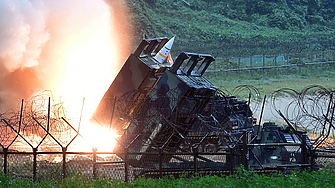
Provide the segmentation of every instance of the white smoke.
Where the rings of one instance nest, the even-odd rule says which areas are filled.
[[[50,36],[46,28],[46,22],[47,16],[45,11],[44,4],[41,0],[32,1],[26,0],[0,0],[0,61],[7,70],[11,72],[19,68],[37,66],[39,57],[41,52],[41,48],[50,37]]]
[[[22,98],[26,99],[43,90],[48,90],[50,85],[55,85],[60,79],[64,78],[65,72],[78,71],[78,68],[73,70],[64,70],[66,66],[66,60],[73,56],[70,49],[77,49],[86,45],[81,45],[80,41],[89,40],[90,35],[98,33],[94,29],[103,22],[109,24],[113,25],[111,15],[113,11],[119,12],[120,8],[115,6],[124,6],[123,0],[18,0],[0,0],[0,105],[0,109],[16,108]],[[94,56],[96,57],[101,55],[91,54],[87,53],[87,57]],[[116,36],[112,36],[119,42],[123,40]],[[109,35],[105,40],[111,40]],[[108,35],[107,31],[101,34]],[[85,56],[81,58],[85,61]],[[97,60],[97,67],[99,62]]]

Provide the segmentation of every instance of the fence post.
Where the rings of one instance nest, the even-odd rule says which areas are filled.
[[[128,183],[128,158],[127,160],[128,156],[128,148],[125,148],[125,153],[124,162],[125,168],[124,166],[125,170],[125,182]]]
[[[230,157],[229,155],[230,159],[230,173],[232,176],[233,172],[234,160],[234,148],[230,147],[229,146],[230,152]]]
[[[247,143],[248,145],[247,138],[247,131],[245,130],[243,130],[243,143],[241,156],[242,158],[242,164],[247,171],[248,169],[248,165],[247,154],[248,148]]]
[[[238,57],[238,70],[239,68],[238,74],[241,74],[240,65],[241,61],[241,57]]]
[[[263,53],[263,70],[262,68],[263,78],[265,74],[265,55]]]
[[[225,70],[229,69],[229,59],[228,57],[224,60],[227,60],[225,62],[227,63],[223,64],[223,69]],[[225,77],[229,76],[228,75],[228,71],[224,71],[225,73]]]
[[[286,73],[287,76],[289,73],[289,65],[288,67],[290,59],[290,54],[287,54],[287,59],[286,64],[287,66],[286,70],[287,68]]]
[[[8,155],[8,148],[3,148],[4,156],[4,167],[3,171],[4,169],[4,174],[7,174],[7,165],[8,161],[7,163]]]
[[[96,156],[97,148],[93,148],[93,178],[96,179],[96,159],[97,157]]]
[[[194,176],[197,172],[197,148],[193,147],[192,146],[194,161],[193,159],[194,167]]]
[[[307,156],[306,143],[306,136],[304,135],[302,135],[301,151],[301,163],[302,165],[301,170],[305,170],[305,165],[307,162],[307,158],[306,154]]]
[[[311,57],[310,55],[311,61],[312,64],[313,63],[313,52],[311,52]],[[312,72],[312,65],[311,63],[310,65],[310,72]]]
[[[277,77],[277,55],[275,55],[275,74]]]
[[[322,61],[325,61],[324,54],[325,53],[323,49],[322,54]],[[321,65],[322,65],[322,64],[321,63]]]
[[[252,56],[250,56],[250,72],[251,78],[253,76],[252,67]]]
[[[301,58],[301,53],[299,53],[299,57],[298,66],[298,73],[301,74],[301,63],[302,65]]]
[[[216,61],[212,62],[214,63],[214,77],[216,77],[217,76],[216,71]]]
[[[62,179],[65,179],[66,177],[66,155],[67,147],[62,147],[62,160],[63,158],[62,163]]]
[[[310,158],[311,162],[310,160],[311,166],[311,170],[314,171],[316,170],[315,167],[314,163],[315,165],[315,157],[316,153],[315,155],[315,149],[310,149],[310,153],[311,159]]]
[[[159,148],[159,174],[161,179],[162,177],[162,154],[163,156],[162,152],[162,148]]]
[[[37,148],[33,148],[33,180],[35,183],[36,179],[37,165]]]

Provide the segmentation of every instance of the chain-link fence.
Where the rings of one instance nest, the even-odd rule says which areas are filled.
[[[242,164],[247,168],[250,167],[263,171],[268,170],[280,170],[280,167],[298,167],[298,169],[314,168],[310,162],[311,153],[308,153],[301,148],[306,148],[306,143],[279,143],[257,144],[249,144],[250,140],[250,134],[245,130],[240,140],[234,145],[222,150],[218,150],[202,145],[203,149],[199,147],[194,147],[174,152],[167,152],[162,150],[149,152],[127,152],[123,153],[103,152],[98,152],[96,148],[91,148],[93,152],[79,152],[67,151],[67,147],[62,147],[62,151],[42,151],[37,147],[30,148],[24,145],[16,146],[24,143],[15,141],[12,146],[4,147],[0,153],[1,167],[4,173],[15,179],[27,178],[35,181],[48,180],[59,180],[80,173],[80,175],[89,179],[98,178],[104,178],[119,179],[128,182],[135,180],[138,176],[152,177],[156,178],[166,175],[173,175],[178,176],[186,174],[193,175],[196,173],[200,175],[216,175],[232,173]],[[278,147],[282,148],[280,153],[271,153],[271,147]],[[144,159],[142,164],[136,164],[132,162],[134,158],[140,158]],[[272,156],[286,156],[286,159],[276,159]],[[206,135],[201,141],[198,140],[197,146],[200,146]],[[18,151],[25,147],[24,151]]]

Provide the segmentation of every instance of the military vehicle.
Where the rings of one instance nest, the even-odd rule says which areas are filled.
[[[169,40],[168,38],[156,38],[152,39],[144,39],[135,52],[131,54],[101,101],[92,119],[103,125],[112,127],[122,135],[118,141],[114,151],[131,166],[142,169],[142,173],[165,172],[169,173],[193,171],[205,171],[218,172],[233,171],[242,165],[246,167],[260,170],[287,169],[317,169],[314,160],[309,154],[312,146],[305,132],[298,132],[292,125],[280,126],[267,122],[262,125],[258,123],[251,110],[248,101],[240,100],[235,96],[227,95],[203,76],[206,71],[215,58],[208,54],[182,52],[173,63],[168,60],[162,63],[155,60],[155,56]]]

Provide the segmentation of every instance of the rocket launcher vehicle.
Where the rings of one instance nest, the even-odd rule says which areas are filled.
[[[227,170],[239,167],[242,162],[252,169],[269,169],[295,167],[299,167],[299,162],[303,160],[304,165],[308,164],[314,169],[316,165],[311,157],[301,157],[302,150],[298,151],[282,144],[300,144],[304,138],[308,142],[308,138],[305,133],[294,130],[293,126],[284,129],[272,123],[257,124],[249,105],[246,100],[238,100],[236,96],[228,95],[221,91],[203,76],[207,69],[215,58],[208,54],[182,52],[172,64],[167,60],[174,38],[144,39],[135,52],[131,54],[99,104],[92,119],[105,126],[110,126],[121,135],[117,141],[114,151],[119,157],[127,161],[130,165],[151,171],[157,170],[159,164],[162,164],[164,169],[177,170],[193,169],[194,159],[177,154],[184,152],[221,152],[222,160],[215,156],[198,155],[197,168],[209,170]],[[246,144],[250,145],[249,150],[245,150]],[[307,144],[306,151],[313,146]],[[225,156],[229,151],[234,155]],[[161,152],[165,154],[160,156],[156,154]],[[249,136],[243,136],[247,131]],[[242,143],[242,137],[246,140]]]
[[[216,92],[217,88],[202,76],[208,67],[215,60],[210,54],[202,54],[182,52],[172,65],[166,60],[174,39],[174,37],[169,40],[167,38],[153,39],[147,39],[143,40],[135,52],[130,55],[106,93],[98,106],[92,119],[103,125],[111,126],[122,134],[121,138],[113,151],[122,153],[126,146],[129,152],[149,152],[163,145],[165,150],[173,152],[178,148],[184,136],[195,123],[197,118],[195,115],[206,110],[207,105]],[[140,156],[133,156],[133,165],[139,164],[150,159]],[[165,161],[169,160],[168,156]]]
[[[163,74],[171,65],[168,61],[164,61],[160,58],[158,62],[156,55],[163,49],[165,53],[170,53],[164,49],[167,43],[171,49],[172,43],[166,38],[156,38],[152,39],[144,39],[140,44],[134,53],[130,55],[119,72],[111,85],[103,97],[96,110],[92,118],[95,121],[104,126],[111,126],[115,121],[114,128],[119,127],[127,126],[127,123],[119,120],[126,116],[131,116],[139,110],[141,104],[150,93],[160,79]]]

